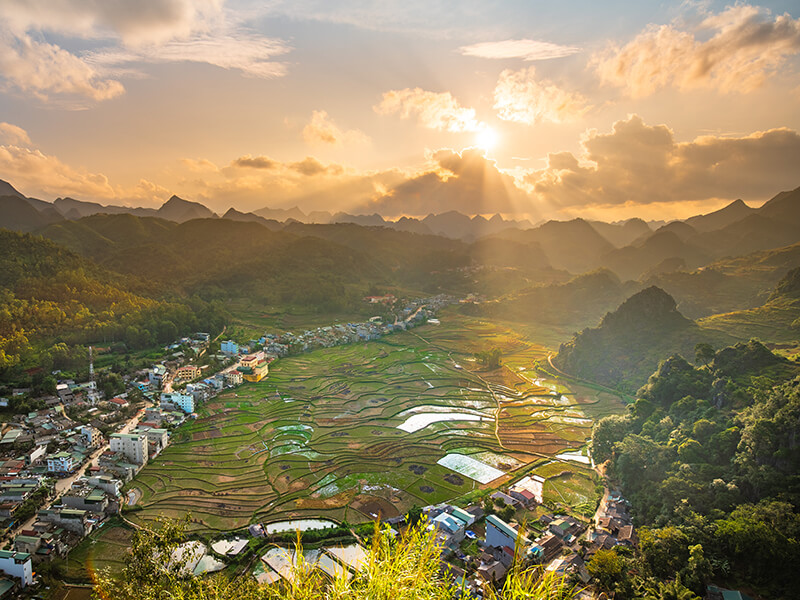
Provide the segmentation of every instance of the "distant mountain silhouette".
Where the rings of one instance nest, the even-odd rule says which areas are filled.
[[[282,228],[282,225],[274,219],[267,219],[253,213],[243,213],[231,207],[222,217],[224,219],[246,222],[255,222],[260,223],[270,229],[276,231]]]
[[[120,206],[118,205],[104,205],[97,203],[77,200],[72,198],[67,197],[65,198],[57,198],[53,204],[66,218],[72,219],[76,219],[97,214],[133,214],[137,216],[157,216],[157,210],[148,208]]]
[[[685,220],[684,222],[700,232],[707,232],[717,230],[727,226],[748,216],[758,210],[750,207],[739,198],[721,209],[704,215],[698,215]]]
[[[607,223],[600,221],[588,221],[591,226],[601,235],[615,246],[619,248],[626,246],[632,243],[636,240],[653,232],[646,222],[638,218],[633,218],[621,223]]]
[[[204,218],[216,218],[215,214],[202,204],[182,199],[174,194],[169,200],[158,209],[156,216],[180,223],[195,219]]]
[[[518,230],[508,230],[500,235],[506,238],[529,243],[534,242],[539,244],[547,256],[549,262],[554,268],[563,269],[576,274],[592,270],[602,265],[601,257],[615,249],[613,245],[585,220],[579,218],[569,221],[549,221],[535,228],[522,231]]]
[[[62,220],[64,218],[52,206],[46,207],[41,211],[36,209],[23,195],[8,195],[0,197],[0,225],[5,228],[25,232],[29,232],[52,223]]]
[[[3,180],[0,180],[0,196],[14,196],[20,198],[25,199],[25,196],[17,190],[9,183]]]
[[[582,328],[596,323],[606,313],[617,306],[639,286],[632,282],[624,283],[612,272],[606,269],[602,269],[573,277],[565,282],[537,286],[522,290],[503,298],[498,302],[482,304],[482,315],[505,319],[509,319],[532,323],[538,323],[560,327]]]
[[[800,186],[791,191],[781,192],[767,202],[758,210],[758,214],[765,217],[796,225],[800,225]]]
[[[376,213],[371,215],[353,215],[342,212],[338,212],[332,216],[329,223],[353,223],[364,226],[386,226],[387,222],[382,217]]]
[[[289,219],[293,219],[300,222],[306,222],[307,216],[296,206],[289,209],[278,209],[266,207],[252,212],[267,219],[273,219],[277,221],[283,222]]]
[[[712,258],[705,251],[685,241],[680,234],[688,234],[682,227],[695,231],[689,226],[682,223],[675,226],[668,225],[653,233],[645,239],[627,247],[614,250],[602,257],[602,264],[616,273],[623,279],[637,279],[643,275],[670,260],[674,264],[680,261],[688,268],[697,268],[707,263]],[[691,239],[695,236],[687,235],[687,238]]]
[[[332,216],[331,212],[325,211],[310,211],[306,217],[306,222],[310,223],[323,224],[330,223]]]
[[[432,231],[426,224],[422,223],[419,219],[406,217],[404,216],[399,219],[392,224],[391,227],[399,231],[407,231],[420,234],[434,235]]]
[[[478,264],[539,270],[551,268],[546,255],[538,243],[525,243],[500,238],[488,237],[476,241],[471,245],[470,252]]]
[[[524,220],[520,221],[506,220],[499,215],[494,215],[491,219],[487,219],[481,215],[470,217],[457,211],[453,210],[444,213],[436,214],[430,214],[420,221],[434,234],[456,239],[461,239],[467,241],[472,241],[480,237],[501,232],[508,229],[526,229],[531,227],[531,222]],[[405,221],[403,227],[407,226],[409,222]]]

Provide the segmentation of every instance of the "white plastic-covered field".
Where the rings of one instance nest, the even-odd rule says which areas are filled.
[[[476,481],[482,484],[489,483],[506,474],[498,469],[477,460],[466,455],[455,453],[451,453],[443,457],[436,463]]]
[[[424,405],[408,409],[398,414],[399,417],[407,417],[403,423],[396,427],[410,434],[425,428],[434,423],[448,421],[477,421],[490,420],[494,417],[489,416],[478,410],[467,408],[456,408],[428,405]]]

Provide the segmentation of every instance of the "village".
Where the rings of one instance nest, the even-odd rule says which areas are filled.
[[[124,376],[126,390],[109,398],[97,387],[92,364],[88,381],[60,380],[54,394],[37,399],[45,408],[13,416],[2,424],[0,443],[0,517],[5,528],[0,553],[0,598],[11,597],[37,583],[36,573],[57,557],[64,557],[86,537],[138,500],[135,488],[123,495],[122,488],[169,444],[172,432],[188,419],[195,419],[197,407],[223,390],[268,377],[270,363],[291,354],[371,340],[427,322],[436,323],[436,311],[460,300],[442,295],[407,302],[389,323],[378,317],[359,323],[336,324],[302,332],[269,333],[250,342],[221,341],[218,354],[210,355],[211,335],[201,332],[177,340],[164,349],[164,359],[149,368]],[[585,585],[591,578],[585,565],[597,550],[632,545],[636,539],[624,499],[607,491],[592,525],[568,515],[542,512],[542,479],[528,476],[487,498],[483,504],[461,508],[447,503],[423,508],[422,514],[442,547],[442,568],[459,588],[481,598],[485,586],[502,582],[515,560],[540,565]],[[292,577],[284,557],[272,552],[263,556],[254,575],[264,583]],[[323,553],[319,568],[331,561],[341,569],[358,569],[359,562]],[[196,574],[226,566],[224,562],[198,555]],[[246,548],[237,538],[218,558],[231,558]],[[406,515],[386,521],[394,532],[409,524]],[[268,527],[255,525],[249,528],[249,537],[267,537]],[[11,399],[0,399],[5,408],[31,391],[13,390]],[[368,303],[395,303],[393,296],[365,297]]]
[[[0,521],[4,528],[0,558],[0,599],[35,583],[35,565],[65,555],[83,539],[126,505],[135,506],[135,492],[123,497],[121,488],[168,445],[171,433],[187,419],[194,419],[196,407],[226,388],[263,379],[268,373],[268,365],[277,358],[318,348],[367,341],[426,322],[439,309],[458,300],[442,295],[407,302],[398,312],[392,324],[375,318],[363,323],[338,324],[296,334],[265,334],[262,338],[245,343],[222,341],[219,355],[207,356],[211,335],[201,332],[179,339],[164,348],[166,358],[148,369],[124,376],[125,390],[108,399],[96,383],[93,364],[89,365],[89,381],[59,380],[53,394],[33,398],[45,408],[9,416],[0,429]],[[0,398],[0,408],[9,412],[17,403],[34,397],[31,389],[11,389],[10,398]],[[395,303],[393,295],[364,299],[369,303]],[[226,367],[210,375],[210,360]]]

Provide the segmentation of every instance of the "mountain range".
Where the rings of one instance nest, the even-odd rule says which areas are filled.
[[[306,214],[296,207],[289,209],[264,209],[247,213],[231,208],[221,218],[201,203],[188,201],[174,195],[158,209],[109,206],[67,198],[58,198],[52,203],[24,196],[8,183],[0,180],[0,223],[7,228],[20,231],[35,231],[63,221],[76,221],[99,214],[127,214],[139,217],[153,217],[180,224],[200,218],[259,223],[271,231],[290,230],[297,225],[312,227],[316,225],[353,224],[362,227],[439,236],[471,243],[480,239],[484,252],[494,252],[496,261],[502,254],[508,259],[516,252],[528,255],[524,260],[515,259],[511,262],[561,270],[576,275],[602,268],[612,270],[622,281],[633,280],[645,281],[675,273],[692,272],[725,257],[741,255],[800,243],[800,188],[779,193],[759,208],[752,208],[739,199],[714,212],[664,224],[654,229],[640,218],[610,224],[578,218],[568,221],[548,221],[535,226],[527,221],[508,220],[497,214],[488,219],[480,215],[469,216],[453,211],[419,219],[406,217],[391,222],[378,214],[356,215],[341,212],[333,214],[322,211]]]

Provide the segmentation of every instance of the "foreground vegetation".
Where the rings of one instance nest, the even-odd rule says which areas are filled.
[[[261,586],[250,577],[229,577],[222,575],[199,578],[185,575],[185,564],[179,560],[168,561],[185,537],[185,522],[159,520],[154,530],[140,529],[133,536],[131,557],[120,578],[113,578],[98,572],[94,597],[103,600],[229,600],[450,600],[458,597],[458,590],[440,570],[440,547],[436,545],[433,532],[426,531],[426,521],[409,529],[398,542],[387,531],[375,530],[365,567],[351,578],[344,571],[332,580],[300,558],[294,566],[292,581],[273,586]],[[491,589],[488,597],[493,600],[571,600],[577,591],[558,576],[551,574],[543,576],[539,569],[525,569],[519,564],[510,573],[504,586],[498,590]],[[303,557],[298,547],[297,557]]]

